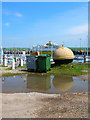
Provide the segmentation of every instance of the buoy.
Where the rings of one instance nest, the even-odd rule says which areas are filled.
[[[74,54],[73,53],[69,48],[65,47],[62,45],[62,47],[57,49],[56,50],[53,54],[53,58],[55,62],[55,64],[60,63],[60,64],[64,63],[68,63],[73,61],[74,57]]]

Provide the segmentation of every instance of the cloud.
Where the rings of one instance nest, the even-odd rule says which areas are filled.
[[[82,34],[88,32],[88,25],[86,23],[85,25],[79,26],[74,27],[69,29],[64,32],[66,34],[74,34],[72,35]]]
[[[7,26],[10,26],[10,23],[6,22],[5,25],[5,26],[9,27]]]
[[[15,16],[20,17],[22,17],[22,14],[17,12],[16,11]]]
[[[14,12],[16,13],[12,12],[8,11],[10,10],[4,9],[3,12],[4,15],[9,16],[13,16],[22,17],[22,14],[18,12]]]

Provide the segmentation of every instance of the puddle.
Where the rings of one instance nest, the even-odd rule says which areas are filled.
[[[8,93],[21,92],[31,92],[31,91],[35,92],[39,92],[52,93],[52,94],[55,93],[70,92],[70,91],[73,92],[78,92],[82,91],[83,92],[88,91],[88,82],[87,80],[83,80],[80,78],[68,76],[56,75],[57,76],[51,75],[30,75],[26,74],[24,75],[16,76],[12,76],[8,77],[0,78],[0,82],[2,82],[2,92]],[[1,92],[1,88],[0,90]]]

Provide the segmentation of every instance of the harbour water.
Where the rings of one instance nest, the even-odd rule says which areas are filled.
[[[83,63],[84,61],[84,55],[75,55],[75,59],[74,57],[73,63]],[[87,56],[86,54],[86,62],[90,62],[90,55]]]
[[[36,92],[51,93],[51,94],[55,93],[58,94],[56,93],[71,92],[81,92],[81,91],[83,92],[88,91],[88,81],[86,80],[81,79],[81,78],[69,76],[55,75],[34,75],[24,74],[26,75],[22,75],[12,76],[8,77],[0,78],[0,80],[2,83],[2,92],[8,93],[21,92]]]

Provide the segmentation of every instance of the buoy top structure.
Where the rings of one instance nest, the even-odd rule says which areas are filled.
[[[66,63],[71,62],[72,62],[72,61],[74,58],[74,54],[73,53],[69,48],[65,47],[62,45],[62,47],[57,49],[56,50],[53,55],[53,58],[56,63],[63,63],[68,62]]]

